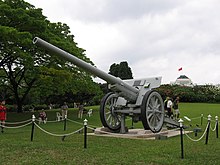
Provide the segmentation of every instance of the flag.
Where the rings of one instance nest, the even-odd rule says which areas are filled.
[[[182,67],[177,70],[179,71],[183,70],[182,69]]]

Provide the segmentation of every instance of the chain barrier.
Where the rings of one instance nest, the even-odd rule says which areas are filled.
[[[51,121],[53,120],[48,121],[48,120],[45,122],[49,123],[53,123],[60,122],[64,121],[64,119],[62,119],[59,121],[55,120]]]
[[[190,119],[190,120],[201,119],[201,118],[207,120],[208,120],[208,118],[203,116],[203,114],[200,114],[202,115],[197,117],[191,118]],[[209,120],[212,122],[216,122],[216,120]],[[215,128],[212,130],[215,131]],[[218,122],[219,124],[219,121]]]
[[[190,118],[191,120],[200,119],[202,117],[200,116],[198,117]]]
[[[213,132],[216,131],[217,125],[218,123],[219,125],[219,123],[218,119],[214,120],[211,120],[210,118],[210,127]],[[200,117],[195,117],[190,119],[192,120],[196,119],[201,118],[202,121],[203,119],[208,120],[208,118],[204,117],[202,113]],[[211,122],[215,122],[215,126],[213,129],[211,126]],[[202,126],[202,122],[201,120],[201,124]],[[217,115],[216,117],[218,118]]]
[[[208,123],[206,127],[206,128],[202,136],[198,139],[194,139],[190,137],[187,133],[186,134],[184,129],[183,128],[184,132],[184,135],[186,135],[186,137],[192,141],[197,142],[201,140],[205,135],[205,132],[206,134],[208,127]]]
[[[208,118],[204,117],[203,118],[207,120],[208,120]],[[215,122],[215,120],[211,120],[209,121]],[[219,124],[219,121],[218,122]]]
[[[89,124],[88,126],[94,127],[92,128],[94,129],[99,127],[101,126],[97,126]]]
[[[61,119],[60,121],[54,120],[49,120],[51,121],[46,120],[47,123],[51,123],[60,122],[64,121],[66,119]],[[34,119],[39,122],[40,121],[42,121],[38,119]]]
[[[32,124],[32,119],[30,119],[28,120],[17,122],[5,122],[5,124],[20,124],[25,123],[27,124],[22,125],[13,127],[2,125],[0,123],[0,127],[12,129],[21,128],[29,125]],[[42,131],[50,135],[55,136],[68,136],[74,134],[83,130],[83,127],[78,130],[75,131],[67,134],[57,134],[51,133],[47,131],[42,128],[37,124],[34,122],[35,125]],[[104,131],[94,129],[98,127],[99,126],[89,125],[88,124],[87,128],[94,131],[96,130],[96,131],[101,133],[113,135],[117,135],[119,133],[115,133]],[[202,136],[198,139],[194,139],[189,136],[185,131],[183,128],[184,132],[184,133],[190,140],[195,141],[200,141],[204,136],[207,131],[208,127],[208,123],[206,127],[206,128]],[[67,118],[66,120],[83,126],[84,124]],[[177,129],[168,130],[163,132],[163,133],[167,133],[179,130],[179,128],[175,128]],[[211,130],[214,131],[215,131],[217,126],[217,121],[214,128],[214,130],[211,126],[211,123],[210,126]],[[192,119],[190,120],[198,119],[202,117],[200,115],[199,117],[190,118]],[[161,133],[152,133],[147,135],[156,135]],[[59,121],[46,121],[49,122],[61,122]],[[209,120],[205,117],[203,117],[204,119]],[[36,121],[39,121],[37,118]],[[63,121],[62,119],[61,121]],[[30,122],[28,122],[29,120]],[[27,121],[28,123],[26,123]]]
[[[83,125],[85,124],[72,120],[67,118],[67,120],[73,123],[80,124],[78,125]],[[89,126],[92,126],[89,128],[94,127],[93,129],[96,130],[94,129],[100,127],[98,126],[97,126],[89,124]]]
[[[214,130],[212,127],[210,122],[210,127],[212,132],[213,130],[213,132],[216,131],[217,122],[215,125]]]
[[[95,128],[93,128],[89,126],[86,127],[90,129],[90,130],[95,131]]]
[[[19,124],[27,123],[28,122],[32,120],[33,119],[28,119],[28,120],[16,122],[5,122],[5,124],[13,125],[14,123],[14,125]]]
[[[51,133],[42,128],[37,124],[34,122],[35,126],[45,133],[50,134],[48,135],[60,137],[67,136],[77,133],[84,129],[83,127],[73,132],[65,134],[59,134]]]
[[[20,126],[16,126],[12,127],[3,125],[0,124],[0,127],[4,128],[15,129],[24,127],[29,125],[33,122],[32,121],[30,122]]]
[[[201,119],[201,117],[205,118],[206,117],[200,116],[197,117],[189,118],[190,120]],[[184,117],[185,117],[185,116],[184,115]],[[208,118],[206,118],[206,119],[207,119]]]
[[[203,118],[207,120],[209,119],[205,117],[204,117]]]
[[[68,121],[81,125],[83,125],[83,123],[78,122],[67,118]]]

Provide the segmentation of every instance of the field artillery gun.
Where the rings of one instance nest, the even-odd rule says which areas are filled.
[[[103,126],[108,128],[112,131],[116,132],[119,131],[122,133],[126,133],[125,122],[125,116],[131,116],[134,122],[142,121],[143,126],[145,130],[150,130],[155,133],[159,132],[162,128],[164,122],[174,125],[178,126],[178,123],[169,118],[165,117],[165,114],[163,100],[160,94],[156,91],[154,89],[160,86],[162,77],[157,77],[135,80],[122,80],[106,73],[87,63],[71,54],[70,54],[59,48],[35,36],[33,43],[45,49],[58,55],[71,62],[77,66],[91,73],[104,80],[109,84],[109,88],[113,91],[109,93],[104,96],[101,102],[100,109],[100,116]]]

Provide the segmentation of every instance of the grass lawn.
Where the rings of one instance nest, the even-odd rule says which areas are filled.
[[[197,142],[193,142],[184,135],[184,159],[181,159],[180,136],[169,138],[166,140],[140,140],[105,137],[88,136],[87,149],[84,149],[84,137],[83,133],[79,133],[66,137],[64,141],[62,141],[62,137],[51,136],[43,132],[36,127],[35,126],[34,138],[31,143],[31,125],[17,129],[5,129],[5,133],[0,133],[0,164],[7,165],[17,164],[15,165],[25,164],[29,165],[40,164],[50,164],[54,165],[59,164],[82,165],[86,164],[97,165],[105,165],[103,164],[113,165],[118,164],[131,165],[135,164],[140,165],[175,164],[203,164],[207,165],[220,164],[219,154],[220,150],[220,139],[216,137],[216,133],[210,130],[209,140],[207,146],[205,143],[205,137],[201,140]],[[211,125],[214,129],[215,122],[214,116],[220,116],[220,104],[187,103],[181,103],[180,105],[181,117],[186,116],[190,118],[196,118],[191,122],[185,121],[183,122],[187,125],[191,124],[193,126],[189,130],[194,128],[196,124],[200,125],[201,121],[200,117],[202,113],[206,119],[209,113],[213,116]],[[82,124],[78,124],[68,121],[66,130],[65,132],[63,122],[53,122],[45,124],[41,124],[40,126],[51,133],[62,134],[72,132],[83,127],[83,119],[77,119],[77,110],[71,109],[68,113],[68,118]],[[8,113],[8,122],[17,121],[23,121],[29,119],[31,119],[32,113],[25,113],[21,114],[13,113]],[[91,107],[94,109],[93,114],[90,118],[85,116],[88,120],[88,124],[95,127],[101,125],[99,117],[98,107]],[[47,111],[48,120],[55,120],[57,110]],[[201,136],[207,124],[207,120],[203,119],[202,131],[196,138],[192,132],[189,136],[195,139]],[[139,127],[143,128],[141,122],[134,124],[135,128]],[[131,126],[131,122],[127,121],[127,127]],[[38,116],[39,111],[34,114]]]

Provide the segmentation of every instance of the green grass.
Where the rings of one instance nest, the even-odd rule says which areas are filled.
[[[220,139],[216,138],[215,132],[210,131],[209,141],[207,145],[205,145],[205,136],[200,142],[193,142],[184,135],[184,159],[181,159],[180,140],[180,136],[169,138],[166,140],[145,140],[127,139],[104,137],[88,136],[87,149],[84,149],[83,133],[79,133],[66,137],[63,142],[60,137],[56,137],[46,134],[35,127],[34,138],[31,143],[31,125],[29,126],[17,129],[5,129],[4,134],[0,133],[0,164],[8,165],[33,164],[68,164],[72,165],[77,164],[89,164],[102,165],[107,164],[111,165],[120,164],[131,165],[135,164],[139,165],[152,164],[150,165],[163,164],[203,164],[207,165],[220,164],[219,156],[220,146]],[[205,118],[210,114],[213,116],[212,121],[216,115],[220,116],[220,105],[218,104],[180,103],[181,118],[185,115],[191,118],[198,117],[203,113]],[[53,123],[41,124],[42,127],[50,132],[60,134],[72,132],[82,127],[82,125],[76,124],[71,122],[67,122],[67,130],[64,132],[62,121],[57,123]],[[8,121],[23,121],[31,118],[32,113],[25,113],[21,114],[13,113],[8,113]],[[99,117],[98,107],[93,107],[94,111],[93,115],[89,118],[87,117],[89,125],[102,126]],[[82,123],[84,119],[77,119],[77,110],[71,109],[68,113],[68,118],[75,121]],[[55,120],[55,112],[59,110],[47,111],[48,119],[51,120]],[[186,121],[183,122],[187,125],[192,124],[194,128],[195,124],[200,124],[200,118],[191,121],[190,123]],[[203,131],[207,123],[207,120],[204,119],[202,127]],[[141,122],[134,124],[135,127],[142,127]],[[128,128],[131,124],[131,121],[126,121]],[[194,139],[196,138],[193,133],[189,135]],[[200,137],[202,133],[198,133],[198,137]],[[214,128],[214,121],[211,123]],[[39,114],[35,112],[36,117]]]

